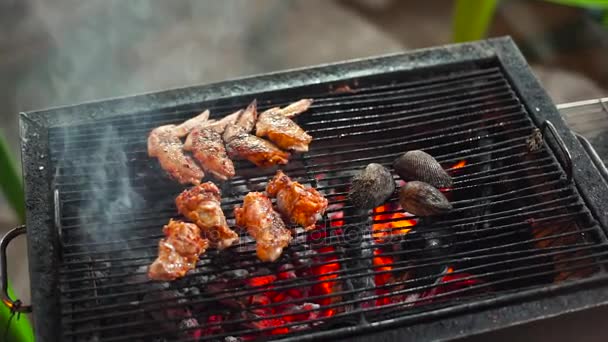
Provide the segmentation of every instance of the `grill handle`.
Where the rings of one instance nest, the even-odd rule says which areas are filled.
[[[0,280],[1,284],[0,295],[4,304],[13,312],[20,312],[25,313],[33,311],[31,305],[25,305],[18,299],[13,301],[8,294],[8,280],[7,261],[6,250],[9,243],[16,237],[26,233],[26,227],[22,225],[11,230],[3,236],[0,242]]]
[[[546,130],[550,131],[554,138],[558,146],[561,151],[561,158],[560,162],[566,173],[568,181],[572,181],[573,175],[573,166],[571,154],[564,142],[562,138],[557,131],[555,127],[549,120],[545,120],[543,124],[542,132],[543,137],[546,137]]]

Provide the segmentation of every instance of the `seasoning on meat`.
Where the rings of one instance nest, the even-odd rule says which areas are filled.
[[[220,180],[226,180],[233,177],[235,173],[233,162],[228,156],[220,133],[209,127],[197,127],[192,130],[185,141],[184,150],[192,152],[194,157],[206,172],[210,173]]]
[[[181,138],[186,136],[190,131],[196,127],[200,126],[207,123],[210,114],[209,110],[206,110],[201,113],[193,118],[189,119],[178,125],[176,125],[174,131],[175,135]]]
[[[277,205],[279,212],[289,219],[293,223],[303,226],[306,230],[310,230],[314,228],[316,222],[325,211],[327,207],[328,203],[326,198],[314,188],[305,188],[302,184],[293,181],[285,174],[280,169],[266,187],[266,191],[270,197],[277,197]]]
[[[172,280],[182,277],[190,270],[194,269],[198,260],[199,256],[205,252],[209,245],[209,241],[200,236],[200,230],[195,224],[187,223],[177,220],[170,220],[168,224],[163,227],[164,238],[160,240],[157,259],[150,265],[148,272],[148,278],[155,280],[161,280],[165,281]]]
[[[186,184],[190,183],[195,185],[199,184],[204,175],[203,170],[196,164],[192,158],[184,154],[183,145],[175,129],[177,127],[173,125],[165,125],[153,129],[149,135],[148,140],[148,155],[151,157],[156,157],[159,161],[161,167],[168,173],[170,177],[176,180],[182,184]]]
[[[245,228],[248,232],[256,241],[256,252],[259,259],[263,261],[274,261],[279,258],[284,248],[290,244],[292,238],[291,233],[286,227],[280,216],[272,207],[272,203],[263,193],[257,192],[250,192],[245,197],[242,207],[235,208],[234,213],[237,226]]]
[[[275,145],[265,140],[245,132],[244,130],[237,126],[233,125],[227,127],[223,137],[226,144],[226,148],[228,155],[232,158],[240,158],[245,159],[260,167],[269,167],[279,164],[283,165],[288,163],[290,154],[280,149]]]
[[[177,197],[175,201],[179,212],[197,225],[201,229],[203,236],[210,240],[213,246],[221,250],[230,246],[238,240],[238,234],[228,227],[225,217],[220,205],[220,192],[216,185],[210,182],[207,182],[185,190]]]
[[[300,100],[295,102],[281,109],[280,111],[282,115],[288,118],[293,118],[309,109],[314,100],[310,99],[302,99]]]
[[[259,137],[266,137],[279,147],[285,150],[293,150],[299,152],[308,152],[308,146],[312,139],[301,127],[282,113],[281,109],[277,108],[272,108],[265,111],[260,115],[256,125],[256,135]]]

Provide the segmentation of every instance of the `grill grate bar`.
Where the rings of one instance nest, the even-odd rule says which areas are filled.
[[[455,185],[468,183],[473,180],[490,179],[493,177],[502,177],[513,173],[513,171],[504,171],[493,174],[476,178],[470,177],[455,178]],[[348,185],[348,183],[335,184],[324,186],[317,186],[318,191],[327,192],[334,188]],[[80,215],[82,216],[72,216],[64,217],[64,225],[62,226],[66,231],[74,227],[73,225],[67,224],[66,220],[72,220],[80,218],[87,218],[87,216]],[[155,213],[159,210],[166,211],[170,213],[174,213],[173,201],[168,201],[167,205],[171,207],[156,208]],[[71,203],[83,203],[83,201],[71,198],[67,200],[65,199],[61,199],[61,205],[64,206]],[[236,199],[231,201],[225,201],[223,205],[226,209],[231,205],[238,204],[240,200]],[[258,182],[252,183],[252,185],[261,186],[265,186],[267,178],[263,178]],[[230,197],[246,195],[245,194],[249,191],[231,192]],[[557,164],[550,164],[542,167],[546,169],[551,168],[557,168]],[[532,168],[519,168],[518,170],[522,172],[536,169]],[[454,192],[457,191],[462,187],[456,186],[450,191]],[[327,194],[328,197],[344,194],[342,193]],[[515,181],[526,179],[522,177],[517,177],[512,179]],[[141,211],[138,216],[139,218],[148,213]],[[483,186],[488,185],[487,183],[479,183],[478,186]],[[522,166],[526,164],[515,164],[512,166]],[[350,174],[346,176],[342,176],[341,178],[350,178]],[[337,201],[332,201],[331,204],[340,203]],[[333,178],[333,180],[337,180],[339,178]],[[468,176],[474,176],[472,174]],[[499,169],[494,170],[498,171]]]
[[[484,237],[472,240],[457,242],[440,249],[446,249],[469,244],[475,244],[476,242],[503,237],[508,235],[517,233],[516,229],[512,231],[507,230],[507,232],[494,236]],[[122,274],[115,274],[104,277],[89,277],[70,278],[63,281],[65,283],[78,282],[90,280],[100,280],[114,278],[119,278],[131,275],[133,272]],[[469,250],[467,255],[481,252],[497,250],[504,248],[503,244],[498,246],[493,246]],[[388,253],[385,254],[388,256],[395,256],[412,255],[425,251],[422,249],[411,250]],[[358,260],[357,258],[351,257],[343,257],[326,263],[320,262],[314,263],[311,267],[343,262],[350,260]],[[526,244],[565,236],[567,235],[548,235],[541,238],[535,238],[526,240],[522,243]],[[500,231],[506,228],[512,228],[523,224],[522,222],[517,224],[509,224],[493,228]],[[339,256],[339,252],[330,252],[328,253],[320,253],[316,255],[322,257],[335,256]],[[390,244],[377,243],[372,247],[367,248],[380,248]],[[571,235],[577,235],[582,234],[583,230],[572,232],[567,234]],[[597,231],[596,228],[586,228],[586,231]],[[102,284],[96,288],[99,289],[106,288]],[[541,222],[546,220],[540,219],[535,220]],[[241,254],[253,254],[251,253],[238,253]]]
[[[474,279],[473,276],[454,280],[447,281],[439,285],[425,285],[403,290],[399,290],[386,294],[370,296],[366,298],[347,301],[323,306],[323,309],[334,308],[382,298],[393,297],[397,295],[410,294],[434,288],[440,286],[445,286],[460,281]],[[583,256],[566,259],[555,262],[548,262],[535,265],[515,268],[511,271],[525,271],[531,269],[536,269],[563,263],[587,260],[590,256]],[[206,326],[223,325],[231,325],[271,319],[282,318],[283,314],[270,315],[255,318],[239,319],[218,323],[210,323]],[[67,332],[65,336],[71,336],[80,334],[111,330],[127,326],[138,326],[142,323],[125,323],[101,328],[94,328],[78,331]],[[367,312],[403,305],[403,303],[391,303],[381,307],[357,309],[344,314],[351,315],[356,311]],[[505,281],[505,280],[501,280],[475,285],[463,290],[468,291],[481,287],[492,286]],[[585,264],[566,268],[569,270],[580,270],[598,265],[594,263],[587,263]],[[505,269],[504,271],[486,272],[475,276],[480,277],[494,276],[510,271]],[[379,286],[378,289],[390,288],[400,286],[411,281],[405,281],[402,283]],[[520,277],[525,277],[536,276],[555,273],[557,271],[546,271]],[[604,251],[605,252],[595,253],[591,257],[607,256],[608,252]],[[268,329],[258,329],[252,331],[254,332],[278,329],[274,326]],[[281,325],[280,327],[285,327],[300,324],[302,322],[296,322],[298,323]],[[442,276],[442,273],[427,277],[431,279]],[[307,313],[318,310],[303,310],[299,313]],[[233,332],[226,335],[241,334],[246,333],[244,332]],[[329,319],[334,319],[343,314],[338,313]],[[507,280],[512,281],[519,280],[519,276]],[[430,298],[424,298],[416,301],[428,301]],[[137,337],[149,336],[147,332],[145,335],[137,335]],[[318,319],[326,322],[329,318]],[[157,334],[168,331],[158,331]],[[311,322],[314,320],[310,320],[306,322]],[[123,340],[122,337],[117,340]],[[117,339],[108,339],[113,341]],[[442,296],[440,293],[437,297]],[[138,313],[138,311],[132,313]]]
[[[418,106],[428,103],[433,103],[436,101],[449,101],[452,99],[463,97],[463,90],[467,89],[468,94],[473,96],[478,95],[492,95],[493,98],[497,95],[506,95],[510,91],[503,79],[498,81],[472,86],[468,84],[439,91],[437,91],[432,95],[443,94],[447,95],[438,98],[428,97],[431,94],[401,95],[391,95],[380,100],[372,99],[367,99],[350,102],[345,102],[335,103],[330,106],[358,105],[368,104],[368,107],[358,108],[358,111],[365,110],[378,110],[386,108],[398,108]],[[115,143],[119,142],[126,143],[136,137],[123,138],[117,139],[109,139],[103,134],[89,135],[84,139],[80,140],[75,140],[74,143],[92,142],[98,140]],[[142,130],[138,132],[124,132],[128,134],[137,134],[145,137],[151,128],[161,125],[163,123],[157,123],[156,126],[152,126],[146,130]],[[407,101],[411,99],[411,101],[387,105],[373,105],[376,103],[382,103],[400,101]],[[327,112],[321,112],[316,114],[335,115],[337,111],[331,111]],[[313,106],[310,111],[319,109],[319,106]],[[471,92],[470,88],[482,88]],[[173,120],[166,123],[176,123]],[[341,108],[337,113],[343,112]],[[417,101],[416,98],[424,98]],[[321,106],[324,108],[327,104]],[[59,149],[55,150],[63,152]],[[76,139],[71,137],[69,139]],[[65,151],[72,151],[68,149]]]
[[[513,209],[511,210],[507,210],[485,215],[485,217],[495,217],[499,219],[504,217],[504,215],[508,215],[517,212],[522,212],[518,209]],[[570,199],[574,199],[577,197],[573,195],[568,197],[556,200],[539,203],[540,204],[531,205],[527,208],[532,208],[554,203],[560,201],[566,201]],[[448,221],[445,223],[451,224],[455,224],[459,222],[465,222],[468,220],[473,220],[481,217],[473,217],[471,218],[464,218],[457,220]],[[87,252],[80,252],[78,253],[64,253],[64,257],[72,257],[80,255],[91,255]],[[103,253],[112,253],[121,251],[111,250],[113,251],[95,251],[94,254]],[[464,210],[470,208],[460,208],[456,207],[454,211]],[[530,176],[528,177],[522,177],[520,178],[528,179],[537,176]],[[151,245],[141,248],[147,248],[154,247],[157,245]],[[502,182],[509,182],[513,180],[502,180]],[[351,226],[347,224],[342,227],[348,227]],[[524,212],[519,216],[523,216],[523,214],[528,212]],[[579,203],[575,203],[575,205],[580,205]],[[556,210],[560,208],[555,206]],[[412,218],[416,218],[414,215]],[[483,206],[484,204],[479,205]]]
[[[390,120],[396,122],[402,121],[407,116],[407,121],[430,120],[434,117],[439,117],[443,116],[444,121],[446,115],[450,115],[452,120],[457,118],[478,115],[485,113],[495,113],[504,110],[511,110],[515,108],[522,109],[521,104],[508,96],[513,93],[509,90],[504,92],[490,93],[490,95],[469,97],[456,103],[450,103],[449,107],[444,104],[420,107],[410,110],[404,110],[382,114],[376,114],[371,119],[375,118],[380,120],[352,124],[341,127],[349,129],[362,128],[372,125],[387,124],[382,120]],[[149,130],[147,130],[129,140],[129,141],[110,139],[113,144],[119,144],[128,149],[126,153],[128,156],[141,153],[146,153],[145,144]],[[58,148],[51,152],[51,156],[55,161],[64,154],[69,153],[87,152],[95,149],[95,141],[91,139],[82,142],[88,144],[85,146],[80,146],[76,148]],[[308,129],[308,133],[313,133],[316,137],[312,144],[318,145],[319,140],[332,138],[315,134],[315,129]],[[332,120],[325,120],[318,123],[326,126],[335,123],[337,119]],[[395,120],[386,118],[396,116]],[[378,108],[371,108],[377,113]],[[400,126],[405,129],[410,126]],[[355,121],[358,119],[354,118],[349,121]],[[103,141],[108,142],[107,136]],[[420,122],[417,125],[412,127],[420,126]],[[503,105],[498,105],[501,103],[506,103]],[[367,120],[367,116],[362,118]],[[412,115],[416,113],[422,114]],[[454,127],[458,128],[458,124]]]
[[[420,90],[426,90],[440,88],[465,82],[472,82],[497,79],[502,78],[497,69],[480,72],[474,72],[462,77],[440,77],[415,83],[403,83],[389,87],[379,88],[374,92],[370,94],[363,91],[358,91],[354,94],[350,94],[347,98],[366,98],[383,97],[389,94],[402,92],[405,93],[415,93]],[[172,111],[170,120],[166,119],[167,113],[163,112],[155,113],[145,113],[146,120],[142,123],[146,128],[143,130],[138,129],[125,131],[125,133],[134,134],[147,133],[147,130],[160,125],[178,122],[183,120],[183,116],[191,116],[202,111],[207,108],[213,113],[217,110],[222,111],[218,116],[222,116],[233,112],[238,108],[244,108],[250,102],[242,102],[241,104],[225,106],[210,106],[196,110],[178,111]],[[336,111],[326,112],[317,112],[320,108],[337,103],[343,105],[344,96],[328,97],[308,96],[315,100],[313,107],[316,116],[334,115]],[[76,129],[78,133],[70,134],[71,138],[86,137],[95,137],[96,129],[87,129],[81,126],[69,126]],[[292,99],[294,100],[277,102],[272,104],[265,104],[263,100],[258,101],[260,110],[276,106],[284,106],[298,99]],[[51,143],[51,147],[55,147],[54,143],[61,144],[61,128],[54,129],[57,134],[51,135]],[[107,123],[118,121],[117,124],[132,123],[133,118],[125,120],[124,118],[117,120],[109,120],[104,122]],[[414,84],[416,87],[409,88],[405,88]],[[160,119],[156,120],[156,116],[160,116]],[[436,83],[438,81],[446,83]],[[105,121],[99,120],[100,123]]]
[[[557,251],[531,256],[516,257],[510,260],[488,263],[460,269],[453,274],[465,273],[498,265],[557,256],[576,252],[591,251],[599,246],[591,246],[570,249],[563,251]],[[215,293],[213,298],[201,299],[190,301],[190,304],[203,304],[226,299],[234,299],[234,287]],[[136,313],[128,310],[101,314],[101,317],[96,316],[82,317],[65,321],[69,323],[84,322],[100,318],[119,317]],[[273,290],[287,290],[305,286],[317,285],[328,280],[315,280],[291,284],[287,282],[276,281],[279,286],[273,286]],[[102,307],[95,307],[88,310],[70,311],[63,313],[63,315],[79,314],[124,308],[125,304],[113,304]],[[343,270],[326,273],[330,275],[337,275],[341,277],[330,280],[337,282],[344,280],[365,276],[366,273],[353,273]],[[142,300],[139,304],[168,304],[158,310],[181,306],[173,299]],[[395,267],[389,271],[376,270],[373,274],[384,274],[416,269],[416,266],[408,266],[406,261],[394,263],[397,265],[406,265],[402,267]],[[270,291],[266,288],[254,288],[244,291],[240,291],[238,296],[243,298]],[[429,276],[409,279],[405,281],[392,283],[388,287],[398,286],[407,283],[415,283],[425,279],[434,279],[442,273]],[[438,258],[419,260],[423,267],[442,265],[442,260]],[[604,251],[584,255],[576,258],[589,259],[595,259],[608,253],[605,249]],[[335,297],[347,294],[348,290],[334,292],[318,297],[323,298]],[[504,256],[501,254],[485,256],[469,256],[470,260],[478,260],[491,259],[498,256]],[[530,268],[535,268],[539,264],[528,266],[522,266],[520,271],[524,271]],[[443,263],[460,263],[462,260],[454,259]],[[527,250],[525,251],[511,253],[520,254],[530,253],[536,250]],[[373,269],[380,269],[384,266],[373,265]],[[309,279],[319,278],[318,275],[304,278]],[[184,295],[183,298],[194,298],[195,296]],[[312,296],[301,300],[313,300]],[[493,272],[482,276],[492,276]],[[595,261],[594,266],[601,264]],[[571,260],[563,259],[564,263]],[[475,274],[481,278],[482,274]],[[364,270],[363,267],[357,270]],[[74,301],[65,301],[69,303]]]
[[[383,271],[384,265],[372,265],[371,267],[375,270],[374,275],[391,274],[393,273],[449,264],[458,264],[466,260],[467,262],[476,261],[490,260],[507,255],[527,254],[546,250],[550,251],[530,256],[516,257],[501,261],[487,263],[460,269],[452,274],[465,273],[502,264],[515,263],[523,261],[564,255],[577,252],[590,251],[597,249],[604,249],[608,246],[601,246],[589,244],[583,244],[583,246],[553,247],[512,252],[506,252],[477,256],[468,254],[461,259],[455,258],[446,259],[437,257],[432,258],[416,259],[416,265],[412,265],[411,260],[397,261],[391,264],[392,269]],[[317,285],[328,281],[324,280],[318,281],[319,275],[301,276],[296,280],[278,280],[273,283],[273,290],[284,290],[295,289],[300,287]],[[224,290],[215,292],[213,298],[205,299],[200,302],[193,302],[193,304],[203,304],[226,299],[243,298],[270,291],[264,288],[253,288],[247,291],[239,291],[238,297],[233,294],[235,288],[228,288]],[[165,290],[156,288],[136,291],[129,291],[119,294],[104,295],[100,297],[88,296],[62,300],[63,304],[72,304],[111,298],[117,298],[145,293],[163,291]],[[338,282],[350,279],[364,277],[366,273],[351,273],[355,271],[366,271],[367,267],[353,267],[352,269],[335,271],[324,273],[324,276],[335,275],[339,277],[330,281]],[[341,292],[335,292],[324,296],[303,298],[294,302],[305,301],[334,297],[346,294]],[[143,301],[139,304],[171,304],[173,300],[160,299]],[[68,323],[81,322],[93,320],[100,317],[86,317],[68,321]],[[424,277],[409,278],[407,282],[413,283],[430,278]],[[289,302],[281,302],[273,304],[263,306],[268,308],[291,303]],[[191,299],[197,297],[196,295],[183,295],[182,299]],[[245,281],[253,279],[255,276],[241,279]],[[596,256],[584,254],[588,258],[596,258]],[[290,271],[299,270],[296,266],[289,270]],[[111,309],[111,308],[95,308],[100,310]],[[251,310],[259,307],[251,306]],[[203,285],[215,284],[211,282]],[[104,316],[105,319],[113,316]],[[385,254],[393,256],[396,254]],[[398,285],[404,283],[394,283]]]
[[[523,242],[515,243],[504,246],[492,247],[488,247],[464,252],[452,253],[451,257],[460,257],[464,260],[469,260],[473,255],[487,252],[491,254],[485,254],[481,256],[489,258],[510,255],[517,252],[508,251],[494,252],[497,250],[529,245],[529,240]],[[136,286],[153,283],[151,280],[135,282],[127,282],[117,285],[101,285],[93,287],[83,287],[78,289],[66,290],[62,290],[63,293],[68,294],[87,291],[109,289],[117,287],[130,286]],[[341,257],[335,260],[315,263],[312,267],[322,266],[335,263],[360,260],[363,258],[351,257]],[[382,255],[389,256],[402,256],[410,254],[414,255],[424,250],[421,249],[402,252],[387,252]],[[486,232],[495,229],[505,230],[514,228],[522,225],[522,223],[505,225],[495,228],[487,228],[476,232]],[[285,271],[297,271],[305,269],[312,266],[292,266]],[[327,252],[325,253],[320,253],[317,255],[323,257],[336,256],[340,256],[338,252]],[[437,259],[435,256],[428,258],[419,258],[418,261],[423,263]],[[378,244],[368,248],[374,249],[384,247],[388,244]],[[210,274],[214,271],[202,271],[196,275],[203,275]],[[597,247],[604,247],[607,245],[595,245],[591,244],[590,246]],[[546,219],[537,219],[538,222],[551,221]],[[563,237],[561,235],[557,237],[547,237],[547,239]],[[192,278],[187,274],[185,278]],[[544,250],[547,248],[541,248],[537,250]],[[244,278],[245,281],[252,278]],[[561,215],[562,218],[567,215]],[[443,235],[439,238],[447,236]],[[205,265],[201,265],[203,268]]]

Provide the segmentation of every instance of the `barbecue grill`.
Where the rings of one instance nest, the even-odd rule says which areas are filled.
[[[237,341],[283,339],[369,338],[427,340],[454,338],[608,303],[606,280],[608,186],[593,156],[568,128],[509,37],[256,76],[212,84],[21,114],[23,164],[26,189],[27,226],[13,231],[2,241],[2,252],[13,237],[27,232],[32,294],[31,306],[11,301],[15,311],[32,311],[38,341],[197,341],[202,340]],[[214,117],[224,116],[256,99],[261,110],[302,98],[314,98],[314,104],[297,122],[315,138],[308,153],[293,156],[283,170],[295,180],[318,189],[329,199],[329,208],[314,230],[306,233],[294,226],[294,241],[275,263],[264,263],[255,258],[254,242],[244,234],[239,245],[224,251],[208,251],[186,277],[169,283],[148,281],[145,268],[155,259],[162,226],[177,213],[173,201],[183,187],[168,179],[146,152],[147,133],[159,125],[181,122],[208,108]],[[454,186],[442,190],[455,207],[445,217],[423,218],[408,215],[399,208],[396,197],[370,212],[356,211],[346,198],[352,174],[372,161],[389,167],[398,154],[418,148],[434,156],[454,178]],[[233,225],[232,209],[248,191],[261,191],[276,169],[258,169],[244,162],[236,162],[237,176],[222,184],[222,208]]]

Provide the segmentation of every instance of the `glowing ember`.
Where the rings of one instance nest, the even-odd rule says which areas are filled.
[[[467,164],[466,161],[467,160],[462,160],[453,165],[450,169],[458,169],[463,167]]]
[[[331,280],[338,278],[338,274],[327,274],[330,273],[340,271],[340,265],[336,262],[331,262],[337,260],[337,255],[331,255],[329,256],[325,256],[321,262],[330,262],[319,266],[313,268],[313,273],[319,276],[318,279],[321,282],[312,286],[313,295],[325,295],[330,294],[336,291],[335,287],[337,286],[336,282]],[[317,303],[321,305],[328,305],[332,303],[333,299],[332,297],[328,297],[317,300]],[[334,252],[334,247],[327,246],[319,249],[319,253],[325,253]],[[331,316],[335,314],[335,310],[331,309],[323,310],[323,316]]]
[[[373,209],[373,217],[375,222],[372,227],[373,233],[373,237],[376,242],[382,242],[383,238],[390,235],[405,235],[410,231],[412,226],[416,225],[417,220],[413,219],[409,219],[409,217],[398,204],[388,203]]]
[[[374,251],[373,265],[375,266],[375,282],[376,286],[380,286],[385,285],[389,283],[393,277],[392,273],[388,272],[384,273],[379,272],[391,271],[393,269],[392,265],[394,260],[392,256],[383,256],[381,251],[378,249]],[[376,305],[379,306],[385,305],[390,303],[391,301],[390,297],[383,297],[376,300]],[[382,295],[391,292],[391,288],[387,289],[378,289],[376,292],[377,295]]]

